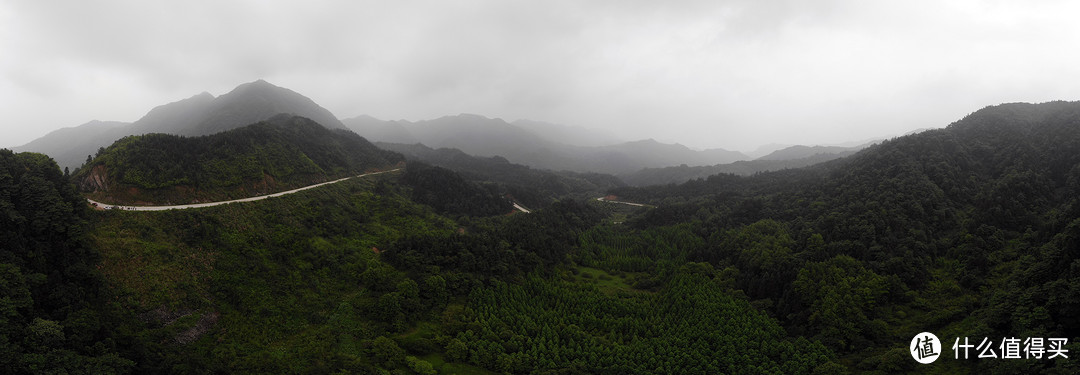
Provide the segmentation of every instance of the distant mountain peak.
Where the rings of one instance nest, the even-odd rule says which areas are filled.
[[[104,121],[95,119],[88,122],[81,126],[120,126],[128,124],[126,123],[114,121]]]
[[[354,119],[366,121],[385,121],[369,115],[365,114],[362,114],[354,117],[352,118]]]
[[[457,115],[450,115],[441,117],[440,119],[443,119],[459,121],[479,122],[496,123],[505,123],[508,125],[510,124],[499,118],[490,118],[482,115],[469,113],[461,113]]]
[[[258,80],[242,84],[237,86],[232,92],[254,89],[265,89],[269,90],[278,89],[284,89],[281,87],[273,84],[266,81],[262,79],[258,79]]]
[[[487,117],[482,115],[470,113],[459,113],[456,117],[467,119],[486,119],[484,120],[491,119]]]
[[[344,125],[329,111],[303,95],[260,79],[255,81],[241,84],[228,93],[217,97],[205,91],[187,98],[152,108],[141,118],[133,123],[106,122],[98,121],[71,128],[61,129],[17,148],[22,150],[46,153],[55,159],[61,166],[78,167],[87,156],[125,136],[152,133],[162,133],[187,136],[208,135],[260,122],[282,113],[293,114],[307,118],[325,127],[345,129]]]
[[[308,98],[292,90],[274,85],[262,79],[242,84],[227,93],[217,97],[205,92],[180,101],[156,107],[135,124],[145,132],[158,132],[191,136],[212,134],[262,121],[281,113],[293,114],[308,118],[328,128],[345,128],[343,124],[331,113]]]

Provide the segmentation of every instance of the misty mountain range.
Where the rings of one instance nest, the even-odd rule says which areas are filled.
[[[615,140],[611,136],[590,132],[585,129],[561,126],[551,126],[561,134],[562,143],[547,133],[545,123],[518,120],[513,123],[471,114],[462,114],[417,122],[399,121],[382,121],[366,116],[342,120],[350,129],[374,142],[409,144],[419,143],[434,148],[453,148],[478,157],[501,156],[514,163],[545,169],[616,174],[629,173],[642,169],[679,165],[711,165],[728,163],[749,158],[740,152],[717,149],[696,151],[679,144],[664,144],[651,139],[600,145]]]
[[[216,97],[206,92],[175,102],[155,107],[134,123],[94,121],[75,127],[57,130],[24,145],[11,148],[15,152],[28,151],[41,152],[54,158],[61,167],[75,168],[81,165],[89,155],[95,154],[99,148],[106,147],[124,136],[154,133],[163,133],[187,136],[208,135],[266,120],[278,114],[287,113],[309,118],[330,129],[345,127],[333,114],[310,99],[291,90],[279,87],[262,80],[243,84],[226,94]]]
[[[530,120],[507,121],[471,114],[463,114],[422,121],[391,121],[362,116],[341,120],[310,99],[291,90],[259,80],[238,86],[228,93],[217,97],[205,92],[189,98],[155,107],[136,122],[92,121],[79,126],[57,130],[12,150],[41,152],[54,158],[61,167],[77,168],[100,149],[127,135],[162,133],[189,136],[209,135],[265,120],[282,113],[305,117],[331,129],[349,129],[373,142],[408,145],[419,143],[434,149],[449,148],[482,157],[500,156],[514,163],[542,169],[605,173],[626,176],[635,181],[682,182],[708,172],[746,174],[782,168],[796,167],[845,155],[864,147],[793,146],[773,151],[759,159],[772,162],[745,163],[751,157],[740,152],[721,149],[695,150],[679,144],[665,144],[651,139],[626,142],[616,135],[575,127]],[[633,177],[638,173],[656,174],[658,169],[666,177],[662,179]],[[802,160],[802,162],[776,163],[785,160]]]

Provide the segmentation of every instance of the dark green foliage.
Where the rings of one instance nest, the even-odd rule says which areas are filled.
[[[404,362],[405,351],[398,346],[396,342],[384,336],[378,336],[372,343],[372,354],[377,362],[387,367],[394,367]]]
[[[866,269],[856,260],[847,256],[841,255],[827,261],[808,263],[800,271],[791,287],[799,296],[808,313],[804,329],[807,335],[838,351],[846,352],[874,346],[876,340],[886,341],[889,336],[887,323],[877,318],[883,313],[879,310],[889,293],[890,283],[884,278]]]
[[[381,362],[372,362],[371,339],[393,337],[447,302],[447,281],[439,276],[413,279],[379,260],[378,251],[410,233],[449,233],[452,223],[405,199],[399,189],[371,178],[350,180],[280,198],[194,210],[155,212],[101,212],[92,238],[105,255],[101,269],[125,293],[120,302],[152,322],[150,328],[137,332],[138,345],[150,347],[130,352],[141,372],[187,372],[214,371],[271,373],[300,372],[323,367],[360,371],[367,366],[404,365],[404,355],[386,354]],[[373,192],[382,184],[382,194]]]
[[[379,147],[404,154],[409,159],[453,170],[468,180],[492,182],[498,184],[502,193],[506,194],[516,201],[530,208],[542,208],[561,198],[576,198],[580,199],[598,196],[607,189],[625,185],[615,176],[597,173],[580,173],[565,171],[549,171],[511,163],[507,159],[498,156],[488,157],[471,156],[459,150],[446,148],[432,149],[421,144],[408,145],[378,142]]]
[[[927,369],[932,372],[1069,373],[1078,370],[1071,360],[941,360],[928,368],[914,363],[906,349],[913,334],[930,330],[946,341],[956,337],[1069,337],[1074,354],[1080,322],[1080,102],[1006,105],[980,110],[948,128],[890,140],[847,158],[810,168],[745,176],[719,175],[678,185],[613,189],[620,200],[655,204],[657,208],[618,212],[620,219],[604,218],[617,210],[608,203],[567,199],[527,214],[480,216],[508,211],[500,199],[511,184],[485,185],[440,168],[412,164],[405,173],[344,182],[276,199],[197,210],[162,212],[89,212],[54,163],[37,155],[0,153],[0,223],[4,224],[0,271],[1,360],[19,371],[109,372],[114,369],[148,373],[448,372],[575,373],[892,373]],[[324,176],[354,167],[326,168],[334,157],[309,156]],[[267,165],[303,170],[304,162],[266,160]],[[93,224],[89,244],[82,234],[87,217]],[[284,148],[266,151],[273,155],[296,155]]]
[[[491,287],[477,290],[470,296],[469,329],[452,332],[454,339],[466,344],[469,350],[469,361],[482,367],[516,373],[562,370],[584,373],[808,373],[829,360],[830,353],[825,348],[802,339],[789,340],[776,323],[752,308],[746,301],[735,298],[713,280],[710,271],[698,272],[689,266],[679,271],[659,294],[622,294],[610,296],[588,287],[531,276],[519,285],[496,282]]]
[[[1071,288],[1075,222],[1080,216],[1077,199],[1080,164],[1080,103],[1055,102],[1036,105],[1010,104],[985,108],[946,128],[889,140],[850,157],[809,168],[760,174],[749,177],[718,175],[677,185],[612,190],[620,199],[660,205],[632,223],[635,228],[652,228],[690,222],[694,232],[710,240],[704,251],[690,254],[690,259],[737,269],[735,285],[781,320],[794,333],[817,339],[858,362],[860,370],[890,369],[890,348],[904,344],[916,330],[943,330],[969,336],[1000,336],[1075,337],[1080,328],[1074,324],[1076,288]],[[1054,362],[1041,362],[1024,368],[1034,371],[1060,366]],[[996,368],[994,360],[968,364]],[[962,320],[974,316],[977,322]]]
[[[78,171],[76,179],[84,191],[91,191],[110,203],[145,201],[156,203],[187,203],[193,200],[205,201],[245,197],[278,191],[379,169],[386,169],[403,160],[400,155],[378,149],[354,133],[344,130],[329,130],[306,118],[281,115],[264,122],[208,136],[185,137],[163,134],[151,134],[121,138]]]
[[[10,373],[103,373],[126,372],[133,363],[117,355],[109,328],[104,321],[114,313],[105,306],[105,293],[101,277],[94,269],[99,256],[88,245],[85,235],[86,202],[75,193],[67,176],[61,173],[56,163],[45,155],[30,153],[15,154],[3,148],[0,152],[0,366]]]
[[[512,275],[530,271],[539,266],[551,266],[564,262],[571,249],[575,247],[581,234],[600,220],[602,215],[597,209],[576,201],[565,200],[554,203],[551,207],[529,214],[513,215],[494,228],[479,227],[472,231],[463,230],[458,233],[418,233],[402,239],[386,250],[384,255],[386,260],[397,267],[418,270],[439,269],[460,271],[484,277]]]
[[[495,186],[490,184],[482,185],[466,180],[450,170],[417,162],[410,162],[401,181],[412,188],[412,198],[415,202],[431,206],[441,213],[451,216],[463,215],[470,216],[488,216],[508,213],[514,209],[511,202],[504,198],[500,197]]]

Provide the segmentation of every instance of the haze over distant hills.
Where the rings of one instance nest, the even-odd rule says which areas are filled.
[[[618,175],[624,182],[632,186],[639,186],[673,184],[679,184],[694,179],[707,177],[719,174],[730,174],[748,176],[756,173],[806,167],[812,165],[850,156],[876,142],[869,142],[854,146],[807,146],[799,145],[786,147],[776,150],[752,160],[741,160],[730,163],[702,166],[689,166],[685,165],[657,168],[645,168],[631,173]],[[779,145],[769,145],[760,147],[756,152],[774,147]]]
[[[525,119],[520,119],[512,122],[511,124],[531,132],[543,138],[548,141],[562,143],[575,146],[594,147],[613,145],[626,142],[625,140],[614,134],[584,128],[577,126],[571,126],[540,121],[529,120]]]
[[[310,99],[291,90],[260,80],[240,85],[228,93],[217,97],[205,92],[174,102],[158,106],[133,123],[98,121],[56,131],[12,150],[41,152],[53,157],[61,167],[77,168],[91,156],[124,136],[157,133],[191,136],[209,135],[265,120],[282,113],[304,117],[331,129],[350,129],[373,142],[411,145],[419,143],[432,148],[451,148],[480,157],[501,156],[514,163],[543,169],[630,175],[649,168],[651,174],[658,168],[692,168],[693,174],[664,172],[664,181],[679,182],[696,177],[701,173],[737,171],[751,173],[783,167],[793,167],[829,158],[817,155],[842,155],[850,148],[767,145],[752,153],[774,163],[744,163],[734,168],[716,167],[753,159],[744,153],[720,149],[694,150],[680,144],[668,144],[649,139],[626,142],[616,134],[533,120],[517,120],[513,122],[471,114],[463,114],[419,121],[387,121],[368,116],[358,116],[342,121]],[[802,162],[774,162],[798,159]]]
[[[145,116],[133,124],[142,130],[183,135],[207,135],[258,122],[282,113],[294,114],[308,118],[330,129],[346,127],[333,114],[310,99],[291,90],[273,85],[263,80],[258,80],[237,87],[228,93],[216,98],[205,92],[187,99],[154,108]]]
[[[743,176],[749,176],[757,173],[805,167],[841,158],[855,154],[859,150],[849,150],[836,153],[821,153],[798,158],[784,159],[768,159],[742,160],[731,163],[706,166],[679,166],[659,168],[646,168],[632,173],[618,175],[624,182],[632,186],[640,186],[674,184],[680,184],[694,179],[703,178],[719,174],[727,174]]]
[[[580,172],[627,173],[645,168],[681,165],[712,165],[747,159],[741,152],[718,149],[697,151],[679,144],[664,144],[651,139],[629,142],[619,142],[615,137],[581,128],[520,119],[513,123],[472,114],[463,114],[423,121],[385,121],[366,116],[362,116],[343,120],[346,126],[374,142],[409,144],[420,143],[433,148],[455,148],[471,155],[487,157],[502,156],[512,162],[539,168]]]
[[[867,143],[862,145],[848,147],[840,146],[813,146],[797,145],[778,150],[754,160],[772,160],[770,161],[800,159],[812,157],[818,155],[849,154],[868,146],[872,143]]]
[[[81,165],[89,155],[94,155],[99,148],[106,147],[124,136],[152,133],[162,133],[188,136],[207,135],[247,125],[268,119],[278,114],[287,113],[309,118],[328,128],[346,128],[333,114],[310,99],[291,90],[260,80],[240,85],[229,93],[216,97],[206,92],[175,102],[156,107],[134,123],[93,121],[79,126],[57,130],[22,146],[14,147],[13,151],[31,151],[44,153],[54,158],[61,167],[75,168]]]

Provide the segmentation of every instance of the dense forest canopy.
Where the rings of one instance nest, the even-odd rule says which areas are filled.
[[[420,154],[454,156],[453,150],[417,149],[402,173],[350,180],[278,198],[192,210],[145,212],[89,211],[71,181],[84,181],[91,165],[69,178],[44,155],[0,151],[0,280],[0,361],[14,372],[123,373],[895,373],[899,372],[1074,373],[1080,370],[1072,359],[954,359],[949,348],[935,364],[915,362],[908,344],[918,332],[935,332],[948,348],[954,338],[991,339],[997,346],[1008,337],[1068,338],[1068,355],[1080,347],[1080,102],[998,105],[975,112],[946,128],[888,140],[848,157],[810,167],[742,176],[720,174],[675,185],[625,187],[602,176],[558,174],[516,166],[494,158],[456,157],[437,166],[416,162]],[[220,139],[141,136],[117,143],[94,161],[126,160],[117,171],[163,171],[148,181],[197,181],[208,189],[230,185],[206,178],[206,160],[231,160],[259,149],[257,141],[231,134]],[[251,161],[261,169],[311,162],[313,174],[354,173],[372,159],[396,164],[395,154],[376,152],[353,158],[348,133],[330,133],[341,143],[273,164],[274,157],[305,149],[303,138]],[[653,209],[581,198],[610,182],[606,194]],[[539,210],[510,214],[510,199],[536,198]],[[283,136],[290,134],[273,122],[236,130]],[[136,147],[147,147],[144,167],[135,163]],[[157,161],[178,162],[182,169],[171,173]],[[157,148],[152,141],[193,147]],[[530,179],[516,185],[510,175]]]
[[[1080,329],[1070,314],[1077,308],[1080,280],[1070,267],[1077,263],[1075,238],[1080,217],[1080,102],[1056,102],[1041,104],[1008,104],[982,109],[947,127],[886,141],[851,157],[808,168],[743,177],[719,175],[678,185],[612,190],[619,198],[660,205],[630,224],[642,230],[688,222],[708,244],[688,259],[738,268],[737,286],[779,318],[791,332],[812,337],[868,367],[893,355],[884,349],[910,339],[919,330],[939,330],[960,336],[1023,337],[1027,336],[1076,337]],[[989,369],[1037,371],[1068,364],[1049,362],[990,362],[977,363]],[[839,309],[830,314],[820,308]]]
[[[121,314],[109,307],[110,292],[97,268],[101,260],[101,253],[88,242],[86,235],[89,213],[85,202],[76,192],[70,180],[59,169],[56,163],[45,155],[29,153],[15,154],[8,150],[0,150],[0,366],[13,373],[57,373],[67,371],[82,373],[121,373],[131,371],[134,362],[117,354],[119,344],[109,332]]]

